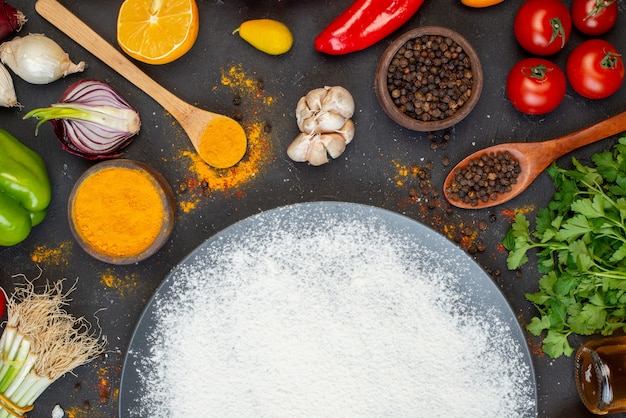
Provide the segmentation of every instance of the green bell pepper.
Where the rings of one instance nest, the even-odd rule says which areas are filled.
[[[23,144],[5,130],[0,129],[0,246],[10,246],[15,245],[27,238],[33,226],[42,222],[51,199],[51,187],[44,161],[40,155]]]

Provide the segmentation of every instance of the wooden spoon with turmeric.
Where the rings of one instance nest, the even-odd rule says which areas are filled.
[[[79,44],[129,81],[142,90],[173,115],[184,129],[200,157],[210,165],[216,168],[227,168],[233,166],[242,159],[246,152],[247,142],[245,131],[239,123],[229,117],[198,108],[187,103],[174,95],[144,73],[132,62],[56,0],[38,0],[35,5],[36,11],[43,17],[73,40]]]

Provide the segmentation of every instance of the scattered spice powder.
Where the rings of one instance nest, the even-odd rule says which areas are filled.
[[[90,407],[88,401],[83,407],[73,406],[65,410],[67,418],[110,418],[110,416],[104,412],[98,411],[97,409]]]
[[[485,246],[481,238],[486,230],[486,222],[475,221],[465,222],[453,211],[452,207],[431,183],[431,175],[432,163],[426,163],[422,165],[413,164],[409,165],[396,161],[392,161],[396,171],[393,181],[399,187],[406,190],[406,198],[400,202],[403,208],[417,208],[416,214],[419,220],[454,241],[462,248],[471,254],[484,251]]]
[[[233,94],[233,103],[242,108],[242,112],[234,117],[241,123],[246,133],[248,141],[246,153],[241,161],[233,167],[222,169],[216,169],[206,164],[195,151],[183,151],[180,156],[189,162],[189,174],[179,183],[177,193],[179,209],[185,213],[195,210],[204,200],[215,192],[227,193],[242,186],[255,178],[262,170],[264,166],[274,158],[270,134],[272,125],[260,118],[276,102],[275,98],[266,94],[263,80],[251,77],[244,71],[241,64],[237,64],[222,70],[221,85],[230,88]],[[237,189],[237,195],[242,195],[242,191]]]
[[[137,292],[138,285],[140,282],[139,277],[135,272],[122,278],[116,274],[115,270],[109,268],[100,273],[100,283],[107,287],[117,290],[121,298],[122,298],[129,294],[133,294]]]
[[[68,265],[70,253],[74,244],[70,241],[63,241],[55,249],[44,245],[37,246],[31,254],[31,260],[36,263],[61,266],[59,265]]]
[[[511,208],[506,208],[501,211],[501,214],[506,218],[512,222],[517,214],[527,214],[535,210],[535,205],[531,204],[530,205],[526,205],[521,207],[510,209]]]

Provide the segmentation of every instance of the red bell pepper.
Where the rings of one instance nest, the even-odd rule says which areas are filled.
[[[352,5],[326,27],[315,39],[315,49],[320,52],[333,55],[346,54],[368,48],[392,33],[404,24],[417,12],[424,0],[356,0]]]

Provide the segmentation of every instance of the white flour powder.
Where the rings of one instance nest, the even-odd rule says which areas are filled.
[[[247,232],[238,243],[219,241],[175,274],[175,289],[156,299],[157,323],[151,334],[150,351],[135,365],[142,377],[141,401],[129,414],[134,417],[363,417],[525,417],[534,415],[534,399],[529,370],[508,326],[498,319],[498,313],[472,309],[459,291],[459,282],[473,278],[456,276],[444,254],[433,254],[427,248],[365,221],[339,221],[320,219],[296,230],[267,223]]]

